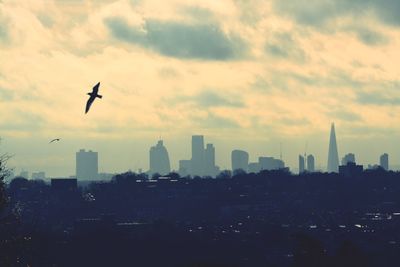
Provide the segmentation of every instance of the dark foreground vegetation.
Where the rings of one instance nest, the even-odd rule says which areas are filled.
[[[333,266],[397,266],[400,259],[400,173],[388,172],[379,169],[365,172],[353,177],[345,177],[335,174],[311,173],[298,176],[284,171],[274,171],[252,174],[222,175],[218,179],[204,178],[181,178],[176,174],[149,180],[145,175],[127,173],[115,176],[112,181],[91,183],[87,188],[77,187],[70,183],[51,185],[44,182],[16,178],[7,185],[3,195],[7,202],[2,211],[0,226],[0,266],[187,266],[294,266]]]

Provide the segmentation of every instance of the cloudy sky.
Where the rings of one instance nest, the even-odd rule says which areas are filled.
[[[230,153],[232,149],[243,149],[249,151],[252,162],[262,155],[279,157],[281,142],[284,160],[291,167],[296,169],[298,153],[303,153],[308,142],[307,152],[316,155],[317,166],[326,166],[330,122],[336,123],[340,157],[351,150],[361,164],[376,163],[381,152],[389,152],[392,165],[400,164],[400,15],[400,2],[396,0],[204,0],[150,0],[92,1],[75,0],[0,1],[0,121],[1,151],[14,155],[10,163],[16,170],[45,171],[51,176],[74,175],[76,150],[83,148],[99,151],[100,170],[110,172],[148,168],[148,149],[161,136],[170,154],[173,168],[177,168],[177,160],[190,158],[191,134],[204,134],[206,141],[215,144],[217,163],[222,168],[230,168]],[[100,80],[103,100],[95,102],[89,114],[84,116],[86,93]],[[48,146],[49,139],[62,137],[62,142]]]

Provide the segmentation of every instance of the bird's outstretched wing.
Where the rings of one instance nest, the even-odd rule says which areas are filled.
[[[93,92],[96,96],[97,94],[99,89],[100,83],[99,81],[93,88]]]
[[[88,113],[89,110],[91,106],[95,99],[95,97],[91,96],[90,97],[87,102],[85,112],[85,114]]]
[[[61,139],[57,138],[52,140],[48,143],[52,143],[56,141],[61,141],[59,140]]]

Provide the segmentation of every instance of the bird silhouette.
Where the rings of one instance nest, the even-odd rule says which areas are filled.
[[[60,138],[55,138],[57,139],[53,139],[48,143],[52,143],[56,141],[58,142],[59,140],[60,142]]]
[[[88,113],[89,110],[92,104],[96,98],[102,98],[102,95],[98,95],[99,85],[100,87],[100,82],[99,82],[93,87],[93,91],[90,93],[87,94],[90,96],[88,100],[86,105],[85,114]]]

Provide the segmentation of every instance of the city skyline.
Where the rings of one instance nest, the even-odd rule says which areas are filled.
[[[400,159],[397,144],[400,137],[398,84],[400,74],[395,62],[399,61],[399,22],[396,15],[399,5],[392,1],[323,1],[317,5],[308,5],[306,0],[291,1],[227,0],[217,1],[166,1],[161,4],[156,0],[54,1],[1,1],[0,6],[0,57],[0,75],[1,151],[14,155],[9,165],[33,171],[43,170],[54,176],[63,176],[73,172],[74,160],[69,156],[82,147],[93,149],[104,155],[100,160],[101,171],[115,172],[130,169],[148,168],[148,162],[143,157],[160,134],[169,145],[173,169],[178,169],[178,159],[191,159],[185,148],[191,143],[187,136],[197,133],[207,136],[216,149],[216,162],[222,169],[230,167],[230,153],[234,148],[249,151],[252,163],[265,154],[279,159],[281,142],[285,161],[294,170],[298,164],[298,153],[303,154],[304,143],[309,142],[309,149],[316,156],[316,168],[326,165],[326,124],[334,120],[338,127],[339,151],[356,153],[358,161],[363,164],[376,163],[376,157],[384,152],[390,154],[392,164],[399,165]],[[89,89],[100,80],[103,98],[85,117],[83,111]],[[61,138],[61,142],[46,146],[53,138]]]
[[[282,158],[277,159],[269,155],[258,156],[257,160],[250,161],[250,156],[247,151],[235,149],[231,151],[230,160],[231,165],[226,168],[220,168],[215,161],[215,156],[216,150],[212,143],[204,143],[204,135],[193,135],[191,146],[191,159],[179,159],[177,164],[178,168],[171,168],[168,149],[164,145],[164,140],[158,140],[156,145],[149,148],[149,166],[147,169],[139,168],[136,170],[129,169],[118,172],[131,171],[139,173],[146,172],[150,177],[155,174],[166,175],[172,172],[176,172],[182,176],[207,176],[216,177],[220,171],[228,170],[234,173],[239,170],[247,172],[258,172],[265,170],[283,169],[287,167],[292,173],[315,172],[339,172],[339,166],[345,166],[349,163],[361,163],[356,160],[356,155],[353,153],[344,154],[340,162],[337,150],[337,145],[334,122],[332,123],[330,133],[328,155],[328,165],[324,166],[320,165],[316,165],[316,159],[313,154],[298,155],[297,168],[290,168]],[[101,174],[108,179],[112,177],[112,173],[105,170],[99,171],[98,153],[91,150],[80,149],[76,154],[75,174],[63,175],[58,175],[58,177],[75,177],[79,180],[91,180],[102,179]],[[396,170],[390,162],[388,153],[382,153],[376,161],[369,164],[362,164],[366,169],[371,168],[375,168],[379,166],[386,170]],[[42,179],[55,176],[47,176],[43,170],[34,172],[29,176],[29,170],[21,169],[20,173],[13,171],[13,175],[33,179],[37,178]],[[338,159],[332,164],[338,167],[329,167],[329,156]]]

